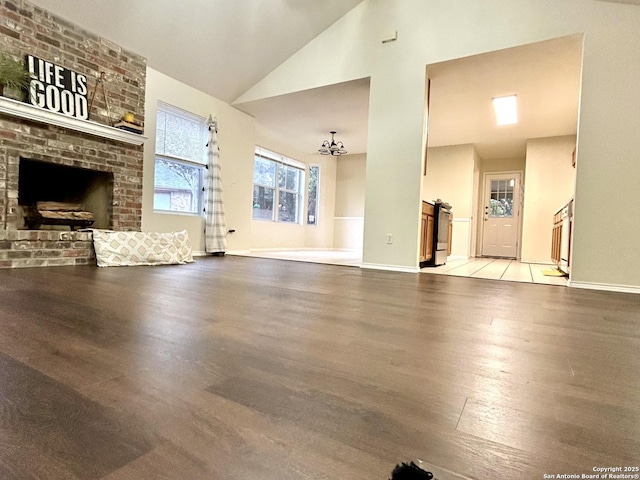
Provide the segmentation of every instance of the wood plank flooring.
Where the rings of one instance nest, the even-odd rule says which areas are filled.
[[[244,257],[208,257],[188,266],[99,268],[90,266],[0,270],[0,479],[5,480],[288,479],[387,480],[396,462],[420,459],[437,471],[439,479],[543,479],[545,474],[589,474],[596,467],[640,467],[640,296],[464,277],[387,272],[337,266]]]

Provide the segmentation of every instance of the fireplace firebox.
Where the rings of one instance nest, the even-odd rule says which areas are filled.
[[[24,158],[21,157],[19,167],[18,196],[19,215],[24,220],[18,228],[31,229],[72,229],[78,226],[89,226],[105,229],[111,228],[111,218],[112,214],[114,178],[111,172],[69,166]],[[40,217],[38,213],[44,205],[54,205],[59,219],[49,219]],[[93,222],[79,221],[90,217]],[[66,220],[63,210],[67,210]]]

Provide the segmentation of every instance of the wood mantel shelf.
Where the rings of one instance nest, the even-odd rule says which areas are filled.
[[[92,121],[79,119],[40,108],[27,103],[21,102],[15,100],[0,96],[0,112],[22,118],[42,123],[49,124],[117,141],[135,145],[140,145],[148,138],[142,135],[101,124]]]

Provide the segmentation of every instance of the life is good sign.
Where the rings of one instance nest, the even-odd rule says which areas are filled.
[[[27,67],[31,75],[29,98],[31,104],[51,111],[61,113],[68,116],[86,120],[89,116],[87,98],[87,80],[86,76],[52,63],[28,54],[26,58]]]

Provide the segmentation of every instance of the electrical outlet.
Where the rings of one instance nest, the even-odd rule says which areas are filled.
[[[388,233],[387,236],[387,242],[385,242],[389,245],[393,244],[393,238],[392,234]]]

